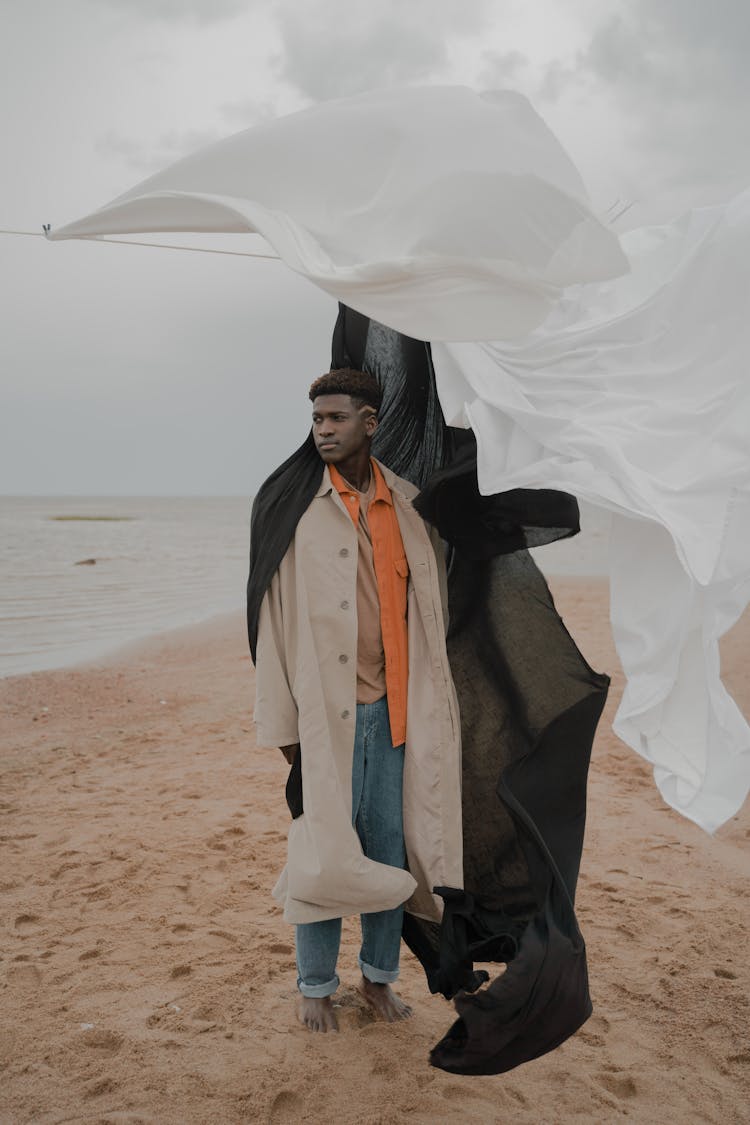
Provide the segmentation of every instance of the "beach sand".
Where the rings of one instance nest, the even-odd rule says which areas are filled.
[[[499,1077],[455,1077],[428,1066],[428,1051],[453,1022],[452,1005],[428,994],[422,970],[405,949],[400,990],[416,1010],[413,1020],[395,1026],[376,1022],[356,993],[357,920],[346,920],[341,950],[340,1035],[312,1035],[296,1022],[293,936],[269,894],[283,861],[288,815],[283,796],[286,768],[280,754],[254,748],[252,719],[253,679],[241,614],[142,642],[95,666],[0,680],[3,741],[0,797],[2,938],[0,1040],[0,1121],[148,1123],[321,1122],[539,1122],[737,1123],[748,1120],[750,1057],[748,1038],[748,808],[711,838],[662,804],[646,766],[609,729],[623,683],[609,633],[606,582],[589,578],[551,581],[559,611],[593,667],[611,672],[614,683],[595,746],[590,787],[590,814],[578,896],[579,919],[587,941],[594,1014],[577,1035],[551,1054]],[[722,642],[726,682],[746,714],[750,709],[750,614]]]

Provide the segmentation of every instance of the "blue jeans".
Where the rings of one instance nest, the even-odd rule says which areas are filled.
[[[406,858],[403,829],[402,792],[404,745],[394,748],[392,744],[386,696],[373,704],[357,704],[352,774],[352,821],[360,840],[364,854],[370,859],[399,868],[405,868]],[[296,925],[296,953],[299,989],[304,996],[319,998],[333,994],[340,983],[336,970],[341,934],[341,918]],[[363,975],[375,983],[388,983],[397,980],[403,912],[402,905],[390,910],[361,915],[362,944],[358,961]]]

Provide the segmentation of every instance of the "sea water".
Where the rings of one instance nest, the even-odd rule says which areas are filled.
[[[154,497],[0,497],[0,677],[96,659],[126,642],[225,613],[243,611],[248,562],[250,498],[237,497],[163,498]],[[606,573],[609,518],[602,510],[581,504],[582,535],[533,551],[536,562],[548,574],[582,575]]]
[[[247,576],[250,502],[248,498],[0,497],[0,676],[60,666],[96,658],[124,642],[243,608]]]

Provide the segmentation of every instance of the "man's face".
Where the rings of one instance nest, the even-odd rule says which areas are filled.
[[[316,447],[322,459],[328,464],[336,464],[344,461],[360,452],[364,448],[369,448],[369,443],[377,426],[377,418],[370,407],[358,407],[349,395],[341,394],[319,395],[313,402],[312,427]]]

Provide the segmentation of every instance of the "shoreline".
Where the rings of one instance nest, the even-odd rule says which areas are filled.
[[[180,634],[193,632],[198,633],[222,622],[229,622],[238,617],[245,622],[245,607],[240,605],[236,611],[212,612],[196,621],[161,628],[126,639],[116,641],[99,652],[93,651],[89,655],[82,657],[73,656],[68,660],[45,667],[21,671],[0,673],[0,684],[12,679],[17,679],[27,676],[36,676],[66,671],[80,671],[115,664],[121,661],[126,662],[130,659],[136,659],[141,649],[147,651],[150,645],[159,643],[173,635],[178,639]]]
[[[293,935],[270,894],[283,862],[288,819],[284,796],[287,768],[280,754],[255,747],[252,717],[254,680],[242,613],[223,615],[131,642],[108,660],[0,679],[4,723],[0,817],[6,859],[0,878],[2,1012],[0,1016],[0,1120],[48,1125],[64,1120],[200,1125],[206,1122],[407,1121],[422,1125],[459,1113],[471,1125],[512,1118],[521,1125],[547,1120],[594,1125],[619,1118],[679,1125],[688,1120],[740,1125],[750,1093],[746,1036],[750,967],[746,962],[748,805],[712,838],[662,804],[646,764],[613,736],[610,723],[623,685],[610,637],[606,579],[549,579],[558,611],[590,664],[612,676],[612,688],[593,749],[586,836],[576,908],[587,946],[594,1014],[574,1037],[547,1055],[499,1077],[454,1076],[428,1067],[428,1051],[455,1019],[454,1006],[428,993],[421,967],[405,949],[398,988],[416,1014],[398,1026],[376,1022],[356,990],[357,919],[345,919],[340,963],[339,1035],[314,1037],[296,1022]],[[721,644],[726,677],[742,709],[750,708],[749,613]]]
[[[112,664],[137,657],[140,650],[147,651],[151,644],[158,644],[173,635],[177,641],[182,633],[193,631],[199,632],[223,621],[229,622],[238,616],[245,622],[245,607],[243,603],[233,611],[208,612],[206,616],[194,621],[163,627],[109,644],[99,651],[92,643],[92,651],[86,656],[72,656],[44,667],[18,671],[0,672],[0,683],[26,676],[35,676],[64,671],[83,670]],[[598,574],[586,575],[544,575],[553,592],[556,582],[567,582],[577,585],[604,582],[608,581],[607,576]]]

